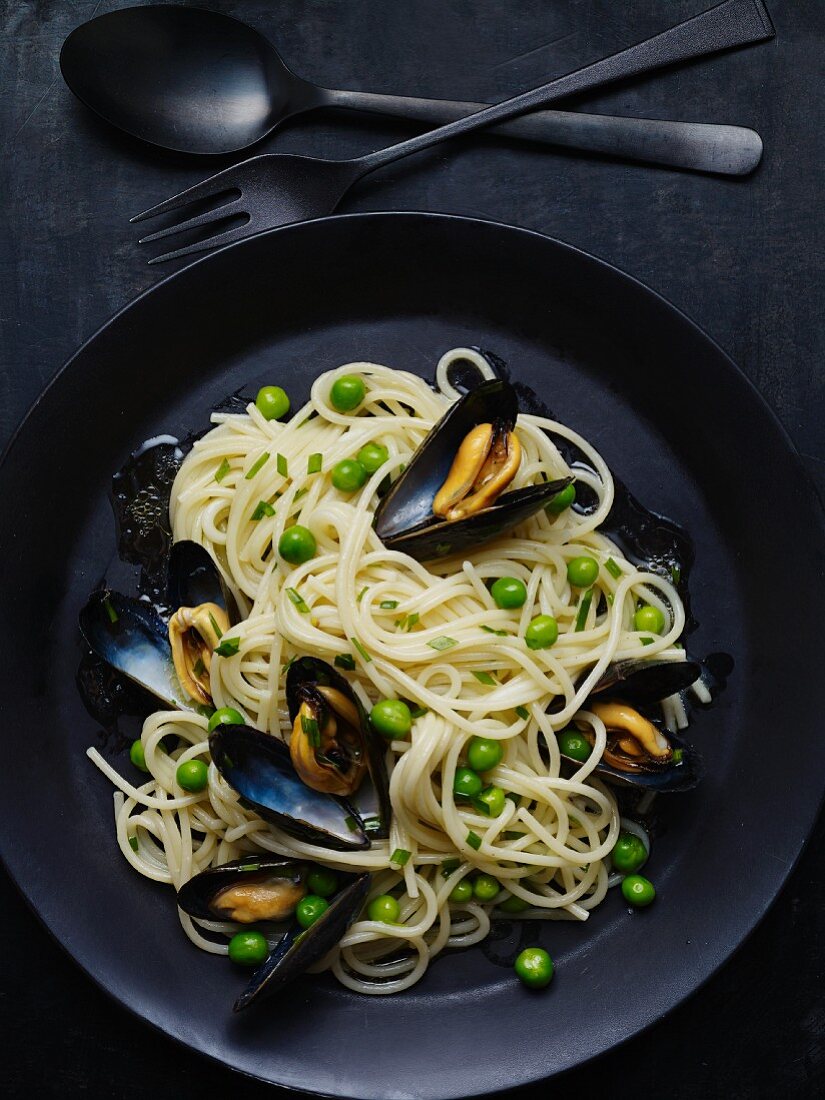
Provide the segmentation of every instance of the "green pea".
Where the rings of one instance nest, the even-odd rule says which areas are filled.
[[[185,790],[194,793],[204,790],[208,782],[208,767],[203,761],[195,759],[179,764],[176,770],[176,779],[179,786]]]
[[[525,640],[528,648],[535,650],[549,648],[558,640],[558,626],[555,618],[549,615],[539,615],[533,619],[526,629]]]
[[[470,739],[467,751],[467,757],[469,765],[474,771],[481,773],[488,771],[497,766],[503,758],[504,752],[501,742],[494,739],[475,736]]]
[[[626,901],[634,907],[641,908],[649,906],[655,900],[656,892],[652,882],[643,876],[634,873],[624,878],[621,885],[622,893]]]
[[[501,911],[512,914],[523,912],[531,907],[529,902],[515,895],[511,895],[497,906]]]
[[[240,932],[233,936],[228,945],[228,952],[230,960],[238,965],[250,967],[260,965],[267,957],[269,953],[269,948],[267,940],[260,932],[252,930]]]
[[[391,895],[384,894],[376,897],[368,904],[367,914],[369,919],[386,923],[393,923],[397,922],[400,912],[400,907],[398,901]]]
[[[634,628],[638,631],[644,631],[656,634],[660,634],[664,628],[665,622],[664,616],[660,609],[650,605],[643,605],[635,612],[634,619]]]
[[[519,579],[511,577],[501,577],[496,580],[491,588],[491,594],[497,606],[503,609],[521,608],[527,600],[527,590],[525,584]]]
[[[329,909],[329,903],[324,897],[312,894],[308,894],[298,902],[295,911],[296,919],[303,929],[308,929]]]
[[[364,399],[366,392],[366,387],[362,377],[353,375],[346,375],[340,377],[334,382],[330,392],[331,405],[339,412],[349,412],[357,408]]]
[[[331,479],[335,488],[343,492],[352,493],[361,488],[367,480],[368,473],[365,467],[360,461],[352,459],[344,459],[335,464],[331,472]]]
[[[370,442],[361,447],[356,455],[357,459],[369,474],[375,473],[389,458],[389,451],[384,445],[373,442]]]
[[[497,817],[503,812],[506,801],[506,796],[502,789],[495,786],[490,786],[485,789],[477,796],[477,800],[487,806],[491,817]]]
[[[592,751],[592,746],[584,735],[573,727],[559,732],[557,738],[559,749],[562,755],[580,762],[587,761]]]
[[[265,386],[259,390],[255,402],[256,406],[266,420],[275,420],[280,419],[286,415],[290,408],[290,402],[286,392],[279,386]]]
[[[149,769],[145,761],[145,756],[142,741],[138,738],[132,744],[130,748],[130,759],[133,765],[140,770],[148,773]]]
[[[501,889],[498,881],[492,876],[488,874],[478,874],[473,883],[473,892],[475,897],[481,901],[491,901],[497,896]]]
[[[311,894],[324,898],[332,896],[336,891],[338,887],[338,880],[336,875],[331,871],[325,868],[318,868],[311,870],[307,877],[307,887]]]
[[[515,972],[518,977],[526,986],[536,989],[545,988],[553,978],[554,970],[554,965],[548,953],[542,948],[534,947],[524,949],[517,957],[514,966]]]
[[[570,584],[576,587],[588,587],[596,581],[599,573],[599,564],[595,559],[589,556],[578,556],[569,562],[567,568],[567,577]]]
[[[546,512],[557,515],[572,505],[576,498],[575,484],[571,483],[554,496],[546,506]]]
[[[304,526],[295,524],[283,531],[278,544],[278,551],[281,557],[292,565],[302,564],[314,557],[317,547],[315,538],[310,530]]]
[[[208,721],[208,732],[212,732],[220,725],[243,725],[244,721],[243,717],[236,709],[229,707],[217,708]]]
[[[619,836],[612,852],[613,869],[622,874],[630,874],[640,869],[647,860],[647,851],[641,838],[632,833],[622,832]]]
[[[457,903],[466,903],[473,897],[473,887],[470,881],[465,878],[458,882],[449,895],[449,901]]]
[[[386,699],[377,702],[370,712],[370,722],[374,730],[382,736],[390,740],[405,738],[410,733],[412,722],[410,707],[403,701]]]
[[[453,791],[455,795],[467,798],[473,798],[477,796],[481,793],[483,785],[481,779],[477,773],[469,768],[464,767],[460,767],[456,770],[453,785]]]

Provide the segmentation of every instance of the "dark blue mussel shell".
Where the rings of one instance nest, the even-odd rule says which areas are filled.
[[[294,770],[288,748],[280,739],[250,727],[222,725],[209,736],[211,758],[223,777],[239,795],[246,806],[296,839],[336,850],[357,850],[369,848],[370,842],[356,810],[347,801],[314,790],[305,785]]]
[[[191,540],[182,540],[173,544],[169,554],[167,591],[169,607],[175,609],[182,607],[194,607],[211,602],[225,609],[233,625],[238,619],[235,603],[210,553],[201,545]]]
[[[301,687],[318,684],[335,688],[351,701],[359,714],[364,747],[367,757],[368,774],[357,792],[348,799],[356,810],[370,836],[381,839],[388,837],[392,813],[389,791],[389,783],[385,760],[385,745],[379,735],[373,731],[363,707],[353,692],[349,682],[329,664],[317,658],[303,657],[293,662],[288,669],[285,689],[290,718],[293,723],[301,705],[300,692]]]
[[[177,893],[177,905],[190,916],[213,921],[227,918],[218,916],[209,905],[222,890],[249,877],[257,877],[263,872],[271,872],[294,881],[305,877],[310,865],[307,861],[280,856],[254,853],[219,866],[209,868],[199,873],[185,883]]]
[[[434,516],[432,506],[436,493],[446,480],[457,451],[467,434],[479,424],[502,420],[511,431],[518,417],[518,398],[512,386],[501,378],[483,383],[460,398],[448,411],[422,442],[406,469],[393,485],[376,510],[374,524],[376,534],[389,549],[401,551],[420,561],[443,557],[474,547],[509,531],[547,505],[552,498],[572,481],[572,476],[503,493],[493,504],[472,516],[452,522]]]

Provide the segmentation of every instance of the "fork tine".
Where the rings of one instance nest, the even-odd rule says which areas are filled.
[[[222,171],[140,213],[130,219],[130,223],[136,223],[176,209],[192,201],[218,196],[222,192],[232,189],[239,190],[236,185],[232,183],[232,175],[233,169],[229,168]]]
[[[186,220],[167,227],[139,239],[139,243],[149,243],[211,222],[220,220],[230,214],[236,213],[240,197],[218,207]]]
[[[153,258],[148,261],[149,265],[161,263],[190,254],[211,249],[251,235],[256,231],[250,229],[250,221],[243,225],[162,255]]]

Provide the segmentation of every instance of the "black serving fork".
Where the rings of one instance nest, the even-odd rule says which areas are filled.
[[[762,0],[728,0],[655,36],[534,89],[384,149],[350,160],[326,160],[288,154],[265,154],[226,169],[132,218],[135,223],[196,202],[210,201],[219,205],[142,238],[141,243],[156,241],[186,230],[199,230],[213,225],[218,232],[150,260],[151,265],[233,242],[263,230],[331,214],[349,189],[366,174],[425,148],[505,120],[565,97],[685,60],[771,38],[775,31]],[[246,220],[223,230],[227,219],[237,222],[238,215]]]

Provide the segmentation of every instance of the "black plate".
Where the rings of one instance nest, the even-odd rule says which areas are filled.
[[[445,1098],[503,1088],[566,1070],[643,1029],[697,988],[746,937],[783,884],[818,811],[825,771],[825,743],[820,734],[820,633],[825,614],[822,513],[793,447],[767,407],[723,352],[670,304],[605,263],[540,235],[483,222],[418,213],[335,218],[264,234],[224,250],[160,284],[117,315],[77,353],[33,408],[0,467],[0,557],[4,570],[2,691],[5,715],[0,791],[3,855],[11,872],[46,926],[95,980],[135,1013],[194,1048],[261,1078],[308,1090],[361,1097]],[[508,360],[514,375],[535,387],[564,421],[582,431],[648,506],[682,520],[695,538],[694,611],[700,624],[691,646],[698,652],[729,650],[737,669],[717,707],[699,716],[691,733],[708,763],[708,776],[696,792],[672,797],[650,869],[660,896],[651,911],[629,914],[615,894],[587,925],[518,923],[489,947],[442,957],[414,990],[392,998],[360,998],[327,979],[308,979],[257,1013],[233,1019],[229,1008],[244,979],[228,963],[197,952],[178,929],[171,892],[134,875],[115,847],[110,786],[83,754],[100,736],[76,695],[77,611],[114,554],[114,534],[106,495],[110,476],[136,444],[160,432],[182,434],[205,425],[211,407],[236,388],[277,381],[299,400],[317,373],[351,359],[374,360],[428,375],[446,347],[480,343]],[[492,956],[509,957],[521,941],[547,945],[557,963],[557,977],[546,993],[530,993]]]

